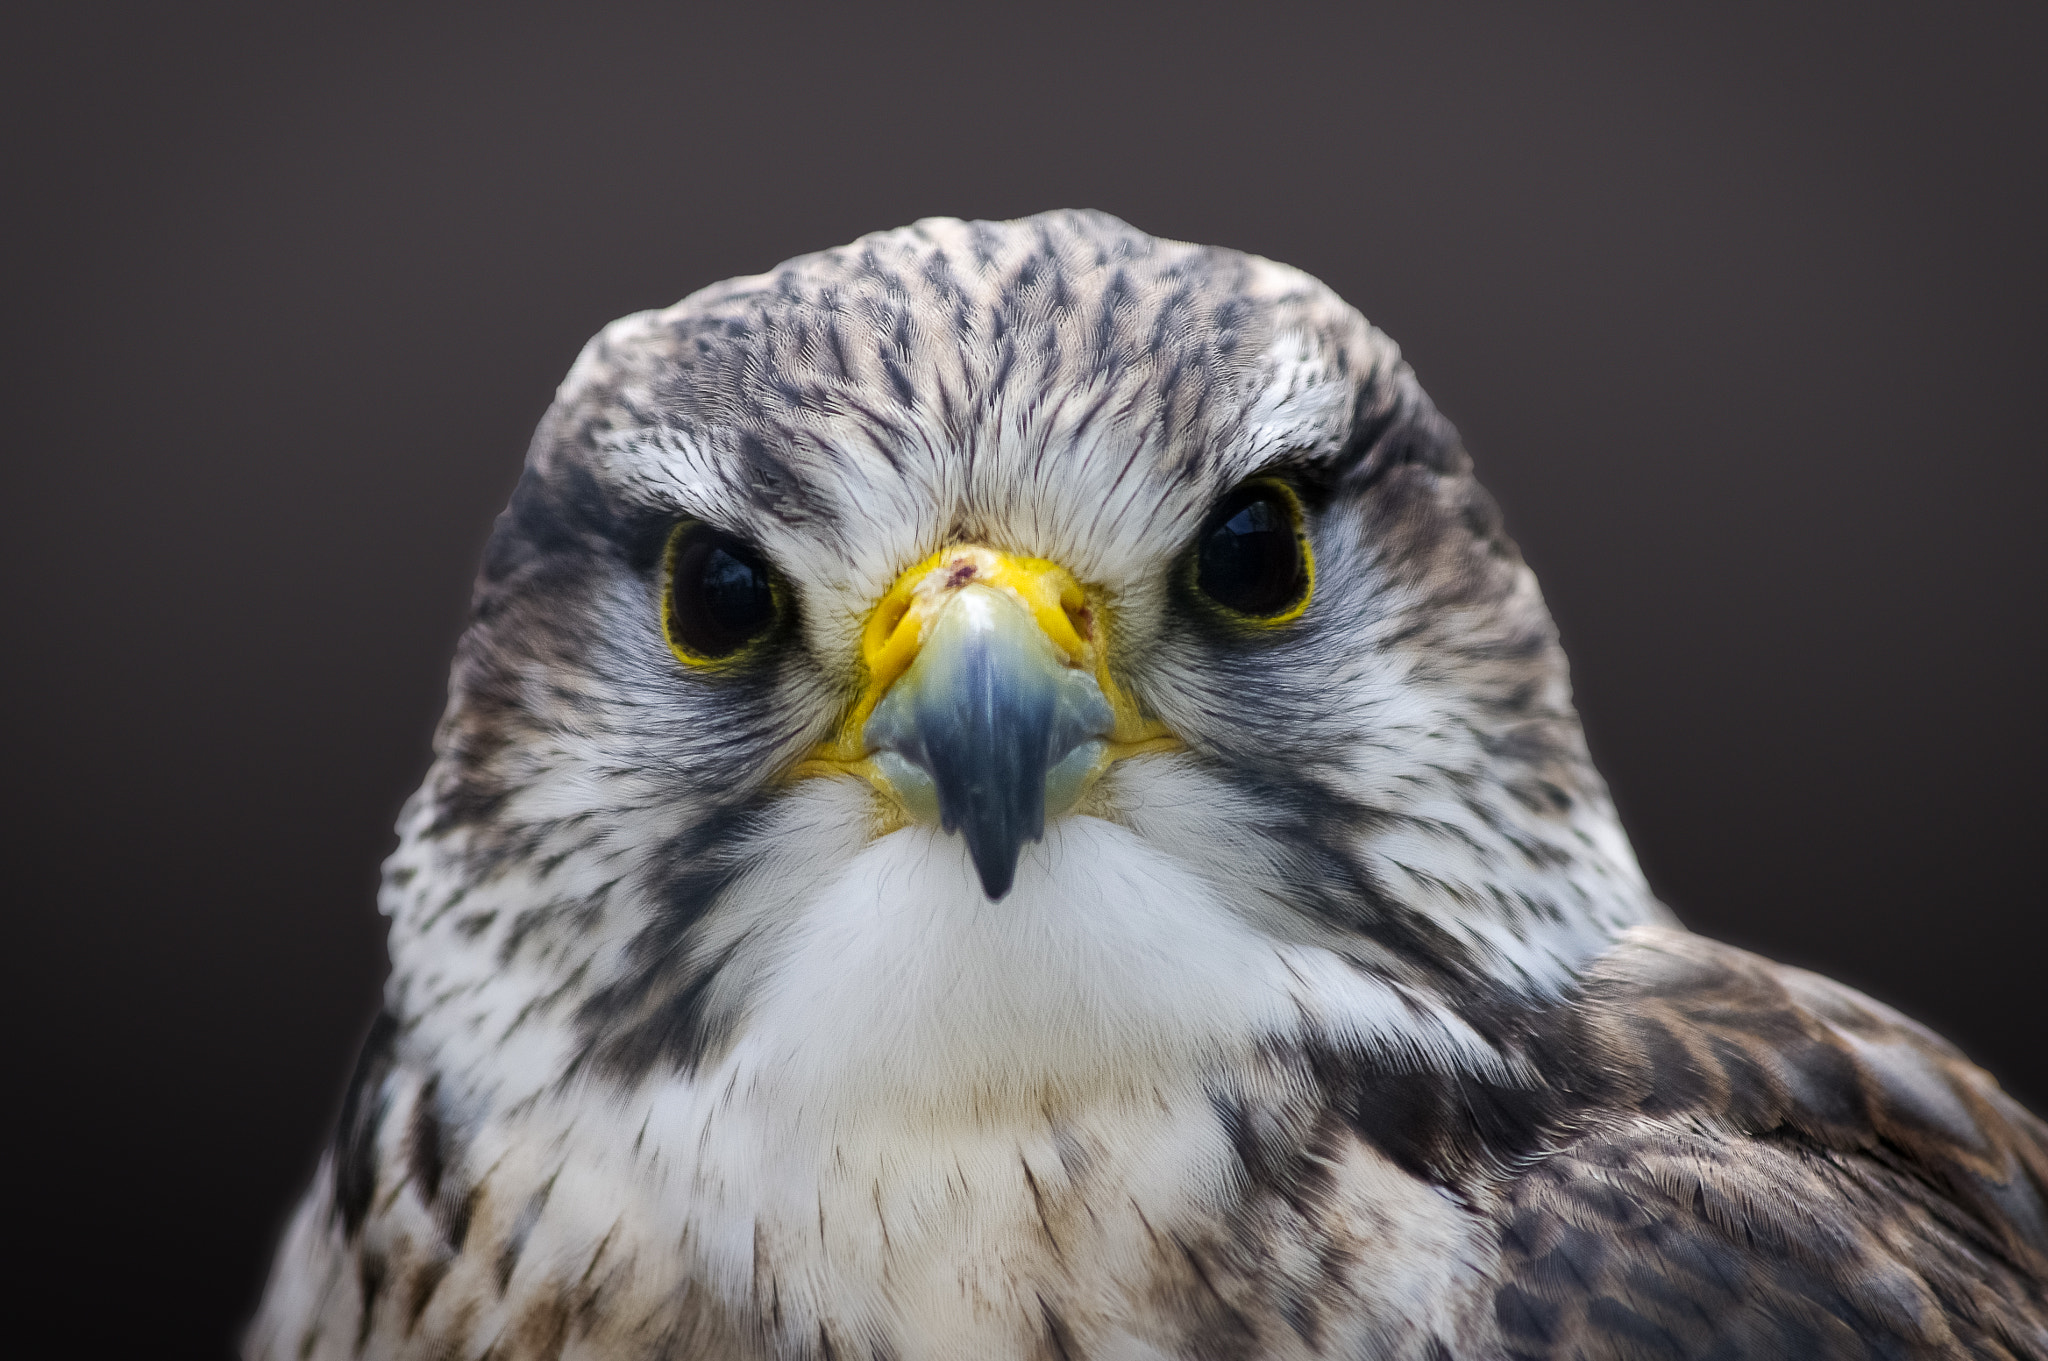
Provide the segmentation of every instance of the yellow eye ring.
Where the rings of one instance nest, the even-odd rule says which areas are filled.
[[[782,612],[783,586],[759,552],[739,538],[696,519],[677,524],[664,551],[660,616],[663,635],[675,657],[689,667],[701,669],[730,664],[769,629]]]
[[[1281,479],[1261,477],[1243,482],[1221,501],[1205,521],[1190,553],[1189,580],[1196,593],[1233,621],[1261,628],[1280,626],[1304,615],[1314,595],[1315,558],[1298,492]]]

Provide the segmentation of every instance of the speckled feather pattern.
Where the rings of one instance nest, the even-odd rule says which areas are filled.
[[[720,285],[606,328],[565,379],[487,551],[428,780],[406,811],[384,886],[394,970],[327,1156],[289,1230],[245,1352],[252,1358],[2048,1357],[2048,1142],[2040,1125],[1938,1038],[1843,988],[1683,933],[1649,894],[1583,744],[1554,627],[1464,452],[1391,343],[1312,278],[1250,255],[1154,239],[1100,214],[1054,213],[1007,224],[932,220]],[[1024,856],[1010,897],[985,900],[956,837],[891,823],[861,780],[789,778],[858,692],[861,621],[899,571],[956,541],[1056,560],[1098,592],[1117,681],[1186,747],[1125,760]],[[1318,572],[1309,611],[1282,629],[1237,628],[1194,597],[1186,555],[1208,510],[1249,476],[1283,477],[1300,492]],[[741,535],[777,567],[787,610],[734,665],[692,672],[660,636],[661,544],[684,517]]]

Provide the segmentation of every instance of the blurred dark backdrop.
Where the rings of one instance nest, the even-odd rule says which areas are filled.
[[[2048,88],[2042,5],[1666,7],[1171,5],[787,9],[673,4],[526,7],[14,6],[5,22],[7,257],[8,993],[16,1244],[35,1247],[52,1291],[83,1291],[73,1345],[91,1351],[221,1351],[254,1297],[273,1232],[308,1172],[383,973],[373,889],[398,805],[420,776],[474,562],[553,386],[587,335],[613,316],[928,213],[1005,217],[1058,205],[1103,207],[1153,232],[1246,248],[1310,269],[1395,335],[1474,451],[1561,620],[1590,734],[1652,879],[1693,926],[1848,979],[1942,1028],[2037,1103],[2048,1099],[2042,1028],[2043,367],[2048,361]]]

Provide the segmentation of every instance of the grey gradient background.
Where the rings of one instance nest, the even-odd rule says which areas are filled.
[[[2036,1102],[2048,1101],[2042,1021],[2044,362],[2048,362],[2048,9],[2032,5],[1604,7],[1402,5],[791,9],[677,4],[574,7],[13,6],[4,22],[7,746],[10,1237],[34,1259],[17,1309],[56,1320],[78,1352],[219,1353],[253,1300],[272,1235],[310,1168],[383,974],[373,889],[398,805],[419,778],[479,549],[553,386],[587,335],[613,316],[927,213],[1008,217],[1051,206],[1100,206],[1150,231],[1258,251],[1317,273],[1397,338],[1474,452],[1561,621],[1591,739],[1652,880],[1693,926],[1856,983],[1941,1028]]]

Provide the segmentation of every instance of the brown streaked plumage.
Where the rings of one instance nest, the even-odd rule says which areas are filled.
[[[488,550],[431,771],[386,872],[394,971],[328,1156],[289,1231],[246,1350],[251,1357],[618,1358],[1550,1358],[2048,1356],[2048,1134],[1942,1040],[1845,988],[1684,933],[1645,886],[1580,733],[1554,628],[1463,448],[1388,340],[1308,276],[1247,255],[1154,239],[1099,214],[1054,213],[1016,223],[923,222],[608,327],[571,370]],[[879,682],[864,641],[877,600],[922,592],[956,631],[911,632],[921,660],[980,627],[1017,645],[981,671],[983,732],[1012,733],[1019,673],[1089,687],[974,570],[929,585],[955,546],[988,569],[1071,583],[1103,676],[1145,733],[991,871],[893,776],[820,744],[876,741],[857,707]],[[761,610],[730,654],[701,656],[674,636],[681,543],[716,544]],[[1255,551],[1288,553],[1270,616],[1226,605],[1210,577]],[[1027,818],[1051,799],[1051,750],[1012,795]],[[917,742],[957,739],[937,702],[915,710]],[[947,771],[983,769],[956,741]]]
[[[1594,1087],[1502,1187],[1497,1315],[1507,1352],[1530,1357],[1736,1356],[2030,1356],[2048,1351],[2048,1211],[2048,1130],[1951,1047],[1921,1027],[1837,984],[1692,936],[1652,930],[1635,935],[1593,966],[1574,1022],[1576,1057],[1559,1065],[1554,1082]]]

